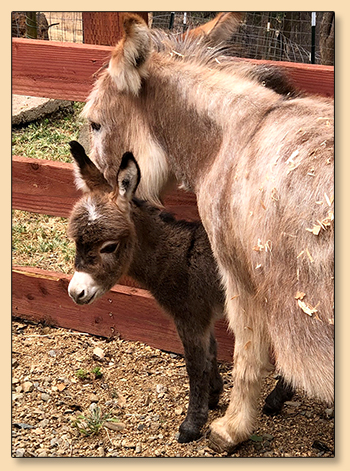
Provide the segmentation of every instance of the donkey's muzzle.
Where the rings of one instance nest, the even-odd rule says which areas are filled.
[[[94,301],[97,296],[99,290],[93,278],[90,274],[83,272],[78,272],[76,271],[73,276],[69,284],[68,289],[68,293],[75,303],[82,305],[84,304],[88,304]]]

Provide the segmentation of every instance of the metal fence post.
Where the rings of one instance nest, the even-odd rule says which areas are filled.
[[[311,63],[314,64],[315,64],[315,59],[316,39],[316,12],[311,12]]]

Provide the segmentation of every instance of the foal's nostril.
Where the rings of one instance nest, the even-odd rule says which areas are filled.
[[[85,293],[85,291],[83,290],[78,294],[77,298],[80,299],[84,297]]]

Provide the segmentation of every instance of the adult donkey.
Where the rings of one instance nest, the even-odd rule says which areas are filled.
[[[334,337],[333,296],[333,102],[318,97],[286,98],[263,86],[243,68],[222,57],[218,48],[207,48],[207,42],[199,39],[174,42],[158,35],[154,39],[146,24],[136,15],[128,14],[124,18],[125,35],[113,51],[108,67],[102,71],[88,100],[84,112],[92,126],[92,158],[109,183],[113,185],[124,151],[132,151],[138,160],[143,177],[137,194],[141,197],[159,203],[162,194],[176,181],[196,194],[199,212],[217,261],[225,290],[227,316],[235,337],[233,377],[234,383],[230,403],[224,417],[212,422],[210,440],[213,449],[230,451],[239,443],[248,438],[253,428],[262,377],[274,366],[293,388],[302,388],[310,395],[328,402],[333,401]]]

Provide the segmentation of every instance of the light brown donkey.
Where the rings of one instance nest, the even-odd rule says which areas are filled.
[[[233,373],[234,386],[226,415],[211,425],[211,445],[214,449],[231,451],[236,444],[248,438],[253,429],[261,379],[272,368],[271,359],[277,371],[294,387],[301,387],[310,395],[329,402],[333,401],[334,343],[333,290],[334,286],[333,229],[333,102],[319,97],[286,98],[263,86],[243,68],[222,57],[216,48],[207,48],[207,41],[187,39],[181,42],[161,41],[159,35],[154,39],[146,24],[137,16],[130,14],[124,20],[125,35],[113,52],[108,67],[101,73],[87,102],[84,113],[93,127],[92,159],[110,184],[114,183],[123,153],[132,150],[139,163],[143,177],[138,190],[139,196],[160,204],[161,196],[175,181],[196,194],[200,216],[209,238],[225,289],[227,317],[236,338]]]

